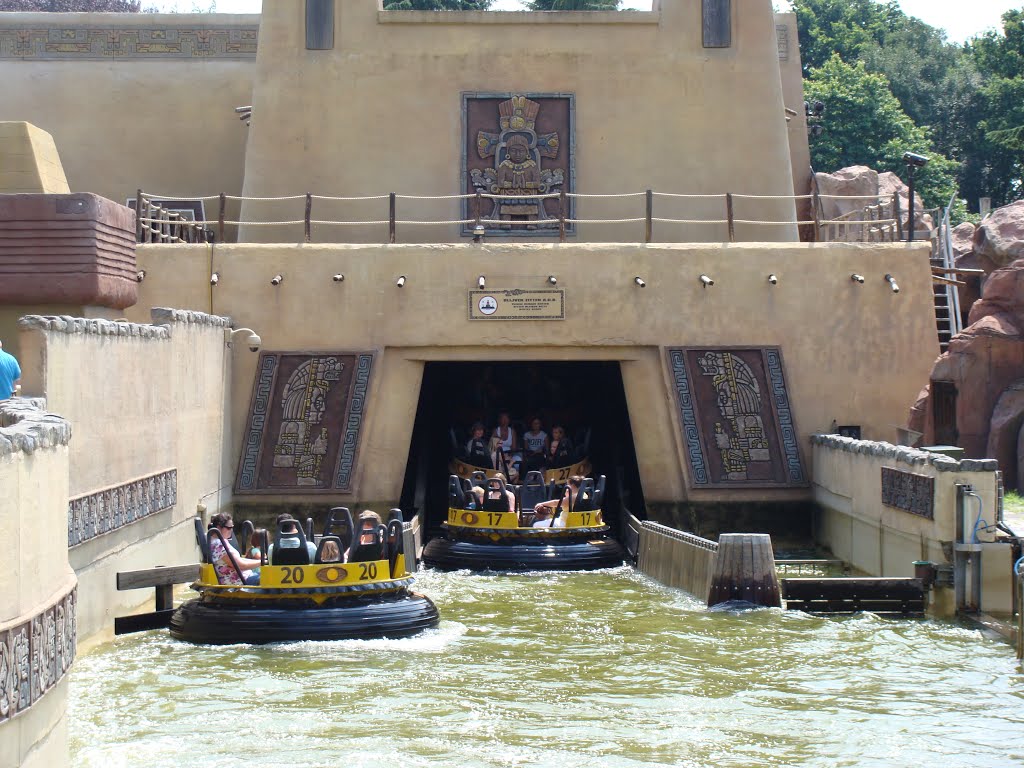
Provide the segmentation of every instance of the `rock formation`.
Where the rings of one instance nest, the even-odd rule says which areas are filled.
[[[823,196],[821,202],[823,219],[835,219],[861,210],[866,206],[878,204],[880,197],[886,199],[894,194],[899,197],[903,231],[908,231],[909,211],[909,188],[896,174],[889,172],[879,173],[866,166],[852,166],[833,173],[815,173],[819,193]],[[918,232],[930,231],[934,225],[932,217],[923,213],[924,206],[920,196],[915,193],[915,216]],[[832,195],[857,197],[857,200],[834,200],[827,197]]]

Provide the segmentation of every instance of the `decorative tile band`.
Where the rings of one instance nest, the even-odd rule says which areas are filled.
[[[255,59],[257,49],[259,26],[255,24],[230,27],[207,28],[200,26],[165,26],[157,28],[143,28],[125,27],[115,28],[43,26],[0,28],[0,60],[153,60],[210,59],[233,60]]]
[[[125,484],[75,498],[70,500],[68,514],[68,546],[72,547],[86,541],[135,522],[140,519],[173,507],[177,500],[177,469],[172,469],[135,480]]]
[[[71,666],[76,651],[77,639],[76,607],[77,603],[77,587],[72,587],[70,591],[49,607],[33,618],[21,624],[0,631],[0,724],[29,708],[59,681]]]
[[[373,354],[358,354],[353,386],[353,392],[349,408],[344,439],[338,462],[335,486],[338,490],[351,491],[352,474],[355,464],[360,432],[363,420],[370,373],[373,360]]]
[[[881,467],[881,500],[883,505],[896,508],[929,519],[934,519],[934,495],[935,477],[907,472],[888,467]]]
[[[692,474],[692,481],[695,486],[703,486],[709,483],[707,467],[700,440],[692,395],[686,371],[684,352],[678,349],[669,351],[670,363],[678,400],[679,411],[683,426],[684,436]]]
[[[786,25],[776,25],[776,34],[779,60],[784,61],[788,61],[790,53],[790,43],[789,30]]]

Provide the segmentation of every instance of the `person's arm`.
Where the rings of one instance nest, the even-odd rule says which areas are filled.
[[[239,567],[240,570],[251,570],[261,566],[261,560],[244,557],[240,554],[229,544],[228,544],[226,548],[229,555],[236,563]]]
[[[513,492],[506,490],[506,494],[507,500],[509,504],[509,512],[515,512],[515,496]]]

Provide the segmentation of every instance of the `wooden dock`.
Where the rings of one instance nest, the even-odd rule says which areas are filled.
[[[787,610],[800,610],[810,613],[834,614],[867,611],[880,614],[903,615],[922,615],[925,610],[925,591],[921,579],[877,577],[867,578],[846,577],[842,578],[781,578],[782,592]]]

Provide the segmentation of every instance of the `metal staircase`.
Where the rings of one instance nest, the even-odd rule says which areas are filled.
[[[943,211],[939,226],[933,231],[931,239],[932,245],[931,264],[933,268],[933,288],[937,333],[941,353],[946,352],[951,338],[962,330],[962,322],[960,305],[956,282],[955,261],[952,248],[950,217],[951,202]]]

